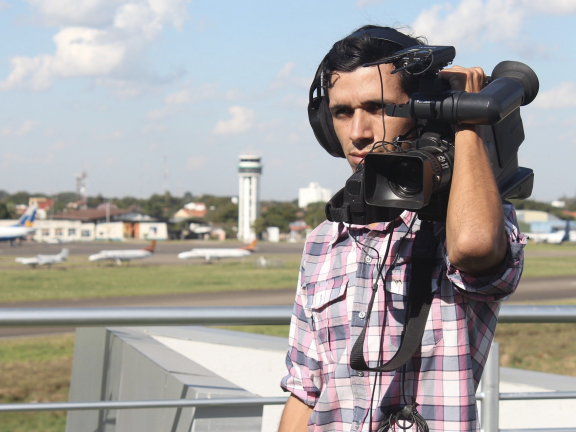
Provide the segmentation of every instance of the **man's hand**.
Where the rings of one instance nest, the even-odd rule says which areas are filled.
[[[465,91],[471,93],[478,93],[486,84],[487,77],[483,70],[479,67],[465,68],[455,65],[452,68],[443,70],[439,74],[440,78],[448,81],[452,90]]]
[[[457,125],[456,130],[454,167],[447,216],[447,249],[450,262],[456,268],[472,275],[489,274],[498,268],[505,257],[507,247],[501,198],[494,178],[486,147],[478,132],[478,127],[474,125]],[[441,71],[440,76],[449,81],[452,89],[478,93],[486,84],[486,76],[481,68],[477,67],[467,69],[455,65],[453,68]]]
[[[291,395],[285,406],[282,416],[278,432],[308,432],[308,421],[312,412],[312,408],[305,404],[297,398]]]

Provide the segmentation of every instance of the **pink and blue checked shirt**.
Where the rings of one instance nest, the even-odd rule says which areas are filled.
[[[306,242],[292,318],[286,362],[288,371],[281,384],[284,389],[314,409],[309,422],[311,432],[331,432],[368,431],[371,393],[377,373],[355,371],[349,366],[351,349],[363,327],[372,286],[377,274],[378,259],[374,250],[358,245],[354,240],[378,250],[380,258],[384,256],[388,238],[386,231],[389,222],[372,227],[325,222],[314,230]],[[445,223],[435,223],[435,233],[438,243],[432,285],[434,296],[420,350],[405,367],[404,394],[409,404],[415,396],[418,411],[427,421],[431,431],[477,431],[478,425],[475,394],[494,335],[500,303],[514,292],[522,273],[525,238],[519,233],[513,205],[505,203],[505,226],[509,243],[507,258],[496,274],[474,277],[465,274],[450,265],[445,248]],[[410,285],[411,251],[415,232],[419,231],[420,221],[416,219],[411,233],[401,242],[415,214],[405,211],[395,222],[391,247],[384,273],[398,253],[399,259],[383,285],[381,280],[371,316],[363,354],[370,367],[377,366],[381,336],[383,330],[382,362],[388,361],[397,350],[401,342]],[[375,391],[372,410],[374,432],[392,408],[404,405],[400,390],[401,372],[382,373]]]

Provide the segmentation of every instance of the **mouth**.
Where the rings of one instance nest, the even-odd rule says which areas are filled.
[[[365,150],[361,151],[353,151],[349,153],[350,156],[353,162],[357,165],[363,162],[363,160],[365,156],[371,153],[379,153],[383,152],[382,148],[378,148],[373,151],[370,151],[370,149]]]

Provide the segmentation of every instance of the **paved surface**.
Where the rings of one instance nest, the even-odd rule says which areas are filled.
[[[35,307],[142,307],[197,306],[255,306],[292,305],[295,293],[295,287],[282,289],[229,292],[180,294],[88,299],[78,299],[9,303],[0,303],[0,308]],[[511,299],[513,303],[520,302],[551,301],[565,299],[576,299],[576,275],[571,277],[541,278],[523,279],[517,291]],[[70,332],[71,328],[61,327],[59,328],[0,328],[0,338]]]
[[[60,252],[63,247],[70,248],[70,255],[86,255],[100,252],[102,250],[135,249],[143,248],[149,246],[150,242],[138,241],[128,241],[124,242],[77,242],[53,245],[44,243],[24,242],[20,245],[11,246],[7,243],[0,243],[0,255],[17,256],[21,256],[41,254],[55,254]],[[157,242],[155,254],[160,255],[168,254],[173,255],[195,248],[238,248],[246,246],[245,243],[228,241],[224,242],[193,240],[181,241]],[[303,243],[277,243],[259,242],[256,248],[258,253],[269,254],[301,254],[303,249]]]
[[[149,242],[137,241],[129,241],[125,242],[78,242],[53,245],[44,243],[26,242],[11,247],[8,243],[0,243],[0,257],[7,257],[1,266],[0,270],[21,269],[23,265],[14,263],[9,257],[30,257],[40,254],[57,254],[65,247],[69,249],[71,257],[81,261],[85,260],[87,266],[94,266],[86,260],[88,255],[97,253],[103,250],[138,249],[149,246]],[[216,249],[227,248],[239,248],[246,245],[239,242],[223,242],[190,240],[187,241],[158,242],[154,255],[141,260],[135,260],[126,265],[150,266],[167,265],[181,265],[205,263],[203,258],[188,260],[182,260],[177,258],[178,253],[196,248],[212,248]],[[262,242],[257,244],[255,255],[269,256],[274,255],[301,255],[303,248],[303,243],[274,243]],[[55,268],[66,267],[66,263],[55,265]],[[116,265],[112,262],[103,262],[102,265]]]

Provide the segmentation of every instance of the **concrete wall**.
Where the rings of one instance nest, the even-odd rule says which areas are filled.
[[[124,226],[123,222],[111,222],[109,223],[101,223],[96,225],[95,234],[95,240],[109,240],[122,241],[124,238]]]
[[[146,330],[139,328],[100,328],[90,329],[82,328],[77,330],[69,401],[181,399],[247,397],[255,396],[178,353],[150,337]],[[182,408],[88,411],[69,411],[67,419],[66,432],[199,432],[210,431],[261,432],[262,407],[229,408]]]
[[[147,240],[168,240],[168,232],[166,223],[160,222],[139,222],[139,238]]]
[[[49,241],[55,239],[65,241],[93,241],[95,238],[95,225],[92,223],[82,223],[81,221],[65,220],[35,220],[33,224],[35,231],[33,237],[35,241],[42,242]]]

